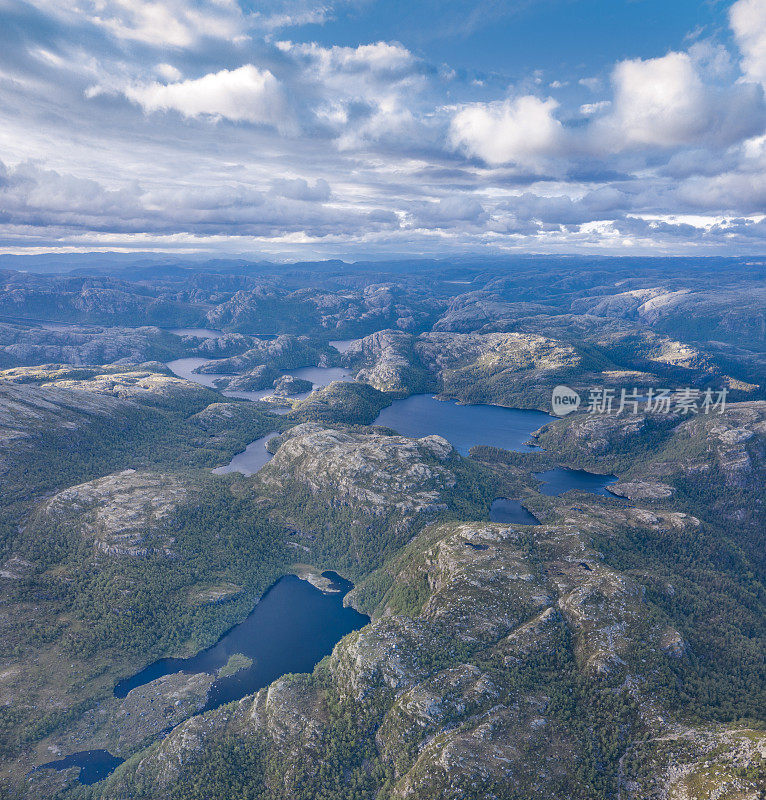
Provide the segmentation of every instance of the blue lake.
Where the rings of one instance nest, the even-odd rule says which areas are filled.
[[[189,658],[166,658],[153,663],[135,675],[118,683],[113,691],[117,697],[125,697],[130,690],[163,676],[179,672],[214,674],[226,664],[231,655],[241,653],[254,660],[252,666],[213,683],[205,710],[239,699],[262,688],[286,673],[310,672],[321,659],[330,653],[335,645],[343,636],[366,625],[370,618],[343,604],[343,598],[353,585],[333,572],[323,573],[332,580],[338,591],[324,593],[308,582],[291,575],[284,576],[269,588],[249,616],[231,629],[213,646]]]
[[[577,490],[603,496],[614,496],[605,488],[617,482],[618,478],[614,475],[603,475],[592,473],[582,470],[578,470],[561,467],[533,474],[544,483],[539,491],[546,496],[558,496],[569,490]]]
[[[389,427],[408,437],[421,437],[434,434],[442,435],[463,455],[468,455],[469,448],[479,445],[486,445],[514,451],[531,452],[538,448],[525,444],[533,432],[556,418],[544,412],[535,410],[515,409],[492,405],[460,405],[453,401],[441,401],[428,394],[419,394],[395,401],[380,413],[373,424]]]
[[[235,455],[229,463],[212,470],[214,474],[226,474],[234,472],[238,472],[247,476],[251,476],[261,469],[273,456],[266,448],[267,443],[279,433],[271,432],[249,444],[244,451]]]
[[[490,510],[490,520],[494,522],[514,524],[535,525],[541,524],[537,518],[516,500],[505,498],[497,498],[492,502]]]
[[[80,767],[78,779],[83,784],[90,785],[104,779],[122,763],[123,759],[112,756],[107,750],[90,750],[72,754],[62,759],[42,765],[36,769],[55,769],[60,771],[75,767]]]
[[[233,376],[216,373],[200,373],[193,371],[202,365],[210,363],[216,359],[196,357],[187,357],[166,362],[166,366],[177,376],[210,388],[216,388],[216,379],[225,378],[230,378]],[[326,386],[335,381],[350,382],[353,378],[349,370],[339,367],[318,367],[310,366],[288,370],[281,371],[281,375],[289,375],[310,381],[315,389]],[[273,387],[261,390],[253,391],[223,391],[224,395],[230,397],[258,401],[269,395],[273,394]],[[307,397],[311,392],[291,396],[289,400],[298,400]]]

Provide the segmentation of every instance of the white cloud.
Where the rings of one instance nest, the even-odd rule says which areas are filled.
[[[410,69],[417,61],[408,49],[399,44],[382,41],[353,48],[340,46],[323,47],[316,43],[295,43],[287,41],[277,42],[277,47],[284,52],[311,62],[316,70],[326,76],[339,72],[354,72],[367,71],[375,73],[393,72]]]
[[[761,212],[766,208],[766,172],[752,173],[731,172],[716,176],[695,176],[688,179],[680,185],[677,194],[678,199],[688,206],[708,210],[712,209],[731,214]]]
[[[413,223],[415,227],[432,228],[438,229],[460,227],[471,224],[479,225],[487,220],[488,215],[481,203],[473,197],[466,195],[456,195],[442,198],[437,202],[418,204],[414,214]]]
[[[587,78],[583,78],[578,81],[578,84],[590,90],[595,92],[601,88],[601,79],[597,77],[589,77]]]
[[[644,61],[640,59],[621,62],[614,70],[615,98],[615,121],[626,143],[667,146],[677,145],[699,137],[709,127],[711,110],[708,104],[703,84],[695,71],[689,56],[683,53],[671,53],[663,57]]]
[[[187,48],[204,38],[232,40],[241,38],[245,33],[246,21],[236,0],[113,0],[82,0],[78,3],[63,3],[58,0],[30,0],[34,5],[60,18],[67,19],[85,20],[105,30],[118,39],[138,42],[154,46],[168,46],[176,48]]]
[[[613,71],[614,97],[614,112],[602,121],[594,122],[593,132],[596,147],[617,151],[632,147],[671,147],[708,142],[723,145],[738,141],[757,132],[763,121],[763,96],[752,84],[743,84],[722,88],[704,83],[689,54],[680,52],[672,52],[663,57],[645,60],[637,59],[620,62]]]
[[[580,106],[580,113],[586,116],[591,116],[599,113],[605,110],[611,106],[611,101],[599,101],[597,102],[584,104]]]
[[[324,47],[315,43],[296,43],[281,40],[276,46],[300,68],[299,90],[304,94],[303,108],[313,116],[313,121],[330,130],[341,150],[361,149],[371,142],[390,142],[416,141],[419,137],[418,125],[422,118],[417,112],[419,93],[427,86],[419,61],[408,49],[397,43],[380,42],[354,47]]]
[[[172,65],[167,63],[161,63],[156,66],[156,71],[158,75],[168,81],[177,82],[183,77],[181,71]]]
[[[695,242],[699,232],[695,227],[660,227],[648,218],[688,213],[742,218],[764,207],[766,158],[761,87],[763,59],[763,2],[732,1],[731,22],[740,50],[715,38],[697,39],[685,52],[615,64],[611,83],[593,76],[597,65],[545,77],[551,89],[528,88],[543,75],[538,70],[513,89],[500,88],[503,77],[426,62],[398,42],[376,41],[352,47],[276,41],[265,29],[332,17],[335,0],[262,0],[255,4],[231,0],[29,0],[19,5],[30,14],[24,36],[7,36],[0,50],[0,147],[10,168],[0,172],[0,236],[45,237],[56,228],[69,244],[78,237],[188,237],[222,246],[238,237],[267,237],[278,246],[312,237],[332,240],[340,256],[377,237],[379,251],[452,247],[515,246],[533,248],[546,241],[566,250],[579,244],[600,246],[622,228],[633,240]],[[756,234],[753,224],[715,233],[729,250]],[[50,23],[38,27],[41,8]]]
[[[324,201],[330,199],[331,191],[329,184],[323,178],[318,178],[312,187],[309,182],[302,178],[289,179],[279,178],[272,181],[272,192],[276,195],[287,198],[305,201]]]
[[[270,125],[282,130],[292,128],[292,123],[280,83],[270,71],[248,64],[234,70],[223,70],[205,75],[201,78],[166,84],[156,82],[129,86],[123,90],[126,97],[139,105],[147,112],[176,110],[186,117],[212,117]]]
[[[739,0],[732,5],[730,12],[730,23],[742,55],[742,65],[743,71],[748,78],[754,81],[759,82],[766,87],[766,2],[762,0]]]
[[[563,137],[563,127],[553,114],[559,104],[553,99],[542,100],[534,96],[529,95],[497,103],[477,103],[463,107],[452,118],[449,134],[449,140],[453,147],[480,158],[490,165],[497,165],[509,163],[535,163],[540,157],[556,154],[561,148]]]

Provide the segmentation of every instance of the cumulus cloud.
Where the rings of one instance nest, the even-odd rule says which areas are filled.
[[[446,228],[463,227],[466,223],[480,225],[488,219],[488,214],[480,202],[472,196],[452,196],[443,198],[438,201],[419,205],[413,215],[412,226],[427,228]]]
[[[580,113],[586,116],[590,116],[595,115],[607,109],[611,106],[611,101],[605,100],[592,103],[588,103],[580,105]]]
[[[745,83],[723,88],[704,83],[688,53],[672,52],[660,58],[627,60],[617,64],[613,73],[614,96],[613,113],[594,125],[593,133],[597,144],[616,151],[632,147],[662,147],[666,148],[710,142],[721,145],[727,145],[759,132],[764,124],[763,94],[759,87]]]
[[[299,40],[302,32],[293,26],[290,42],[275,32],[279,27],[327,21],[337,10],[337,0],[264,0],[256,5],[235,0],[27,0],[0,31],[0,146],[9,168],[0,167],[0,234],[38,242],[49,233],[70,242],[81,237],[133,237],[132,241],[227,241],[227,237],[258,237],[258,243],[333,239],[341,256],[346,243],[396,250],[454,247],[517,246],[540,250],[636,241],[693,242],[695,235],[712,247],[757,246],[766,182],[766,138],[763,134],[764,30],[762,0],[736,0],[729,15],[734,38],[727,42],[718,33],[658,58],[635,58],[578,81],[580,73],[534,73],[514,87],[492,72],[477,74],[428,60],[428,44],[416,53],[399,42],[374,40],[353,47]],[[560,106],[541,87],[553,88]]]
[[[417,111],[420,92],[426,88],[422,65],[408,49],[397,43],[379,42],[352,47],[333,46],[325,47],[315,43],[299,43],[279,41],[277,48],[300,69],[299,89],[305,99],[305,109],[312,113],[311,121],[328,130],[342,150],[361,148],[372,142],[400,143],[408,139],[414,141],[422,137],[425,126]]]
[[[281,41],[276,44],[280,50],[294,56],[299,56],[312,65],[322,76],[327,77],[335,73],[349,73],[370,72],[378,75],[385,74],[390,75],[409,71],[417,60],[408,49],[399,44],[382,41],[375,43],[351,47],[340,46],[324,47],[316,43],[295,43],[287,41]]]
[[[168,81],[175,82],[181,81],[182,75],[181,71],[173,65],[166,63],[161,63],[156,66],[156,71],[158,75]]]
[[[186,117],[210,117],[270,125],[283,130],[289,129],[292,122],[280,83],[270,71],[248,64],[234,70],[222,70],[196,79],[164,84],[157,82],[126,86],[123,91],[127,98],[149,112],[174,110]]]
[[[739,0],[732,5],[730,12],[730,23],[742,55],[742,68],[744,73],[750,80],[759,82],[766,87],[766,4],[761,0]]]
[[[449,139],[452,146],[472,156],[476,156],[492,166],[510,163],[525,164],[536,164],[541,157],[553,155],[559,152],[562,146],[564,135],[562,123],[553,115],[559,104],[551,97],[545,100],[529,95],[494,103],[477,103],[466,106],[456,112],[451,121],[449,133]]]
[[[629,203],[628,198],[621,192],[613,188],[605,188],[586,193],[577,199],[564,195],[541,196],[530,192],[526,192],[508,201],[505,205],[518,219],[531,220],[558,225],[577,225],[596,220],[612,220],[621,215]]]

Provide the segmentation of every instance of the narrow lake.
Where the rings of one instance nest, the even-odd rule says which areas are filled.
[[[558,467],[544,472],[534,473],[535,477],[544,482],[539,492],[548,496],[558,496],[569,490],[576,490],[588,492],[597,495],[612,497],[611,493],[607,491],[606,487],[617,482],[618,478],[614,475],[602,475],[579,470],[562,467]]]
[[[196,327],[189,327],[185,328],[167,328],[163,329],[170,333],[180,336],[194,336],[200,338],[219,338],[224,336],[224,332],[219,330]]]
[[[166,658],[153,663],[135,675],[118,683],[113,691],[117,697],[125,697],[130,690],[163,676],[179,672],[216,674],[233,654],[241,654],[252,660],[252,665],[226,677],[220,677],[213,683],[205,710],[212,709],[255,692],[287,673],[310,672],[321,659],[328,654],[343,636],[366,625],[370,618],[343,604],[343,598],[353,585],[331,571],[323,575],[332,580],[338,591],[322,592],[311,584],[292,575],[285,575],[268,589],[249,616],[222,636],[215,645],[189,658]]]
[[[336,349],[339,353],[343,354],[346,353],[355,342],[360,341],[357,339],[348,339],[344,340],[331,340],[327,343]]]
[[[200,357],[187,357],[166,362],[166,366],[177,376],[210,388],[215,388],[215,381],[220,378],[234,376],[214,373],[197,373],[193,371],[202,365],[209,363],[214,360]],[[351,372],[345,368],[337,367],[318,367],[311,366],[289,370],[280,371],[282,375],[289,375],[310,381],[315,389],[326,386],[335,381],[349,382],[353,380]],[[258,401],[269,395],[273,394],[273,387],[264,390],[252,391],[223,391],[224,396]],[[302,394],[291,396],[292,400],[305,398],[311,393],[307,392]]]
[[[214,381],[218,378],[223,377],[221,375],[196,373],[192,370],[211,361],[211,359],[198,357],[188,357],[173,360],[166,362],[166,366],[178,377],[197,383],[210,388],[215,388]]]
[[[216,468],[212,470],[214,474],[228,474],[234,472],[239,472],[247,476],[253,475],[271,459],[272,455],[266,448],[266,444],[279,433],[271,432],[250,443],[243,452],[236,454],[228,464]]]
[[[535,410],[515,409],[492,405],[460,405],[454,401],[441,401],[428,394],[419,394],[395,401],[378,415],[373,424],[389,427],[408,437],[421,437],[434,434],[442,435],[463,455],[467,455],[471,447],[478,445],[487,445],[514,451],[528,452],[538,449],[525,444],[533,432],[556,418],[544,412]]]
[[[290,370],[284,371],[283,374],[310,381],[313,383],[315,389],[326,386],[335,381],[348,382],[352,382],[353,378],[351,372],[347,369],[340,367],[315,367],[311,366]]]

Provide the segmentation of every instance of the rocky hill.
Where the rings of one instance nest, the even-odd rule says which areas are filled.
[[[371,626],[346,637],[313,676],[288,677],[231,706],[189,721],[107,781],[101,797],[205,796],[212,786],[238,787],[264,798],[308,797],[306,775],[314,775],[311,792],[350,783],[362,796],[395,798],[584,797],[619,791],[629,798],[675,798],[715,775],[724,796],[756,799],[766,739],[757,729],[680,725],[652,689],[673,662],[686,658],[683,640],[668,618],[648,603],[633,579],[607,566],[593,548],[582,518],[543,526],[530,538],[528,528],[482,523],[454,523],[427,528],[408,547],[386,599],[382,599]],[[248,768],[235,775],[224,767],[233,757]],[[224,776],[204,765],[219,764]],[[642,528],[639,514],[629,524]],[[618,517],[605,524],[626,524]]]

